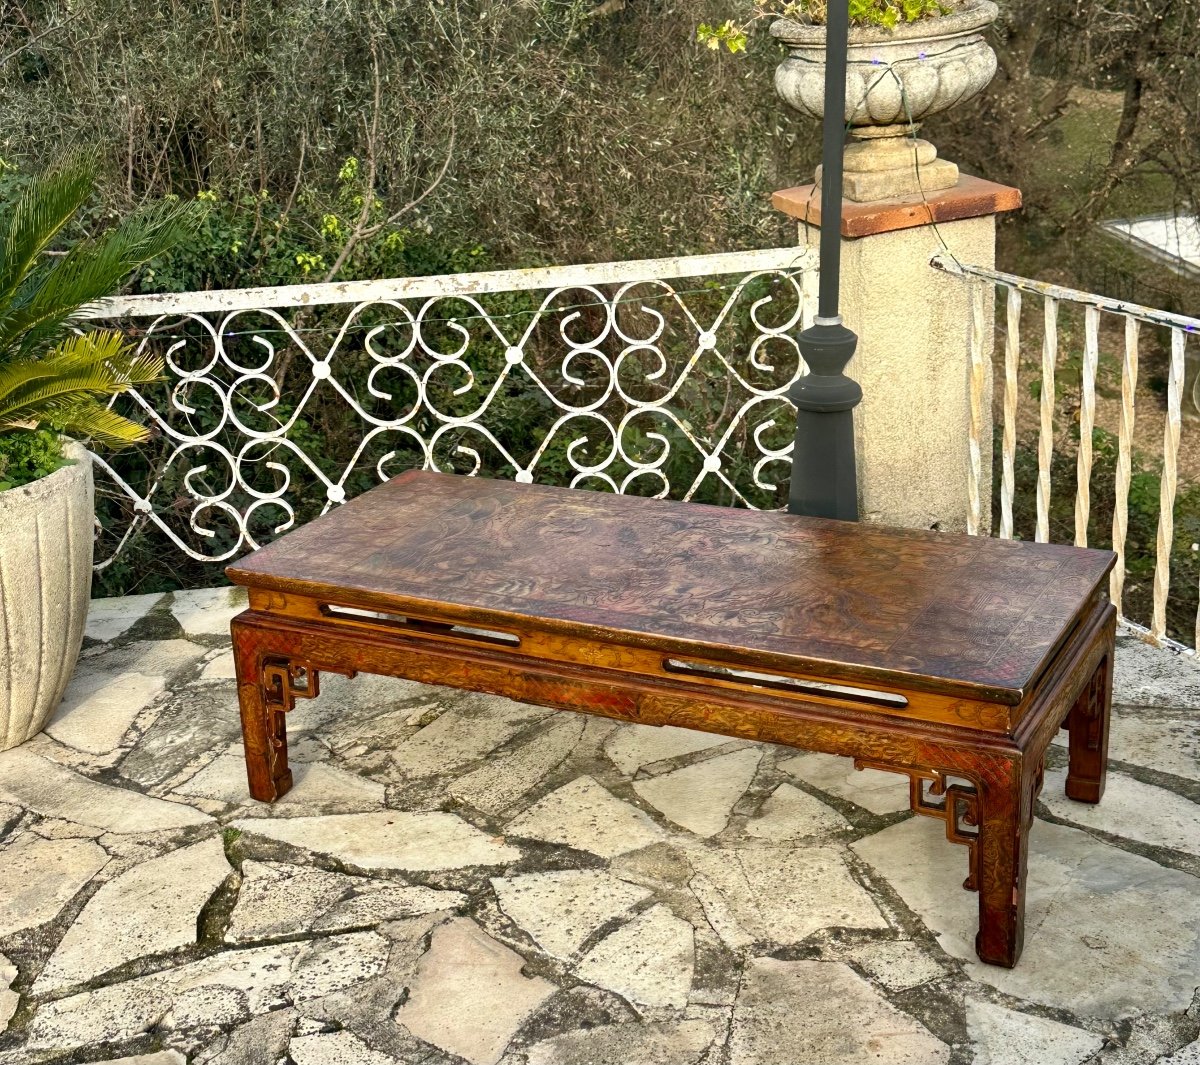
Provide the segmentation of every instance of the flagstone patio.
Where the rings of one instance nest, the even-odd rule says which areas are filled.
[[[84,654],[66,701],[45,735],[0,756],[0,1063],[109,1061],[219,1065],[462,1065],[1077,1065],[1200,1064],[1200,666],[1121,636],[1108,794],[1095,808],[1062,797],[1065,750],[1053,747],[1032,840],[1025,953],[1013,971],[981,965],[974,957],[975,897],[962,890],[966,852],[946,842],[942,823],[910,815],[904,778],[854,769],[844,760],[680,730],[626,725],[389,679],[328,677],[321,697],[289,715],[295,789],[272,808],[247,800],[227,625],[241,604],[231,589],[95,602]]]

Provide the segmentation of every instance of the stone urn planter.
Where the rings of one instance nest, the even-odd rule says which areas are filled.
[[[94,514],[92,463],[83,447],[73,442],[64,449],[71,463],[38,480],[0,492],[0,661],[3,665],[4,686],[0,688],[0,750],[11,748],[31,738],[42,729],[58,705],[74,669],[81,645],[91,588]]]
[[[997,6],[989,0],[966,0],[947,15],[900,24],[891,30],[877,26],[849,28],[845,118],[853,139],[844,152],[844,196],[857,202],[930,192],[954,186],[959,177],[956,164],[938,158],[934,145],[915,136],[921,122],[979,94],[996,72],[996,56],[983,34],[998,15]],[[793,108],[817,120],[823,117],[825,62],[825,26],[781,18],[772,25],[771,34],[788,46],[789,54],[777,68],[775,82],[778,95]]]

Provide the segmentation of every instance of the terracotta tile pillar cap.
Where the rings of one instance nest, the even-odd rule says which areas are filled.
[[[1018,189],[964,174],[954,187],[933,192],[880,201],[859,203],[843,200],[840,231],[844,237],[852,239],[898,230],[1012,211],[1020,208],[1022,200]],[[811,184],[772,193],[772,203],[775,208],[799,221],[819,227],[821,223],[820,188]]]

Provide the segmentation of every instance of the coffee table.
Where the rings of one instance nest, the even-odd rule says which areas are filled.
[[[968,848],[966,887],[979,892],[977,951],[983,961],[1012,967],[1021,953],[1028,836],[1049,743],[1061,726],[1070,729],[1067,795],[1094,804],[1104,791],[1115,620],[1106,592],[1111,552],[908,530],[414,471],[395,477],[228,568],[230,579],[249,588],[249,607],[231,623],[250,795],[269,803],[290,788],[285,717],[299,699],[318,695],[320,672],[383,674],[652,725],[668,724],[851,757],[856,765],[904,774],[915,812],[944,820],[947,839]]]

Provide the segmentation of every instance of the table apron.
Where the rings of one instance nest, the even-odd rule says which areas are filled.
[[[542,660],[496,648],[454,644],[324,621],[299,620],[249,609],[233,621],[235,647],[251,644],[260,670],[267,659],[287,660],[322,672],[376,674],[504,696],[521,701],[650,725],[668,725],[903,766],[928,766],[936,750],[1016,760],[1031,747],[1042,753],[1103,653],[1102,629],[1110,608],[1096,610],[1061,653],[1034,693],[1015,737],[959,725],[951,725],[868,710],[835,697],[780,695],[764,690],[698,682],[674,675],[655,676],[588,665]],[[239,667],[239,684],[259,683],[259,677],[243,677]]]

